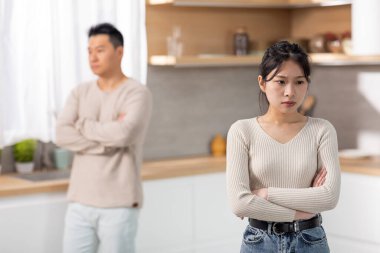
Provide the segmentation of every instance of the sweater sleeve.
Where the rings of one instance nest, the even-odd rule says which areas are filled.
[[[152,100],[150,91],[145,88],[144,89],[140,89],[136,92],[132,93],[130,99],[129,97],[122,109],[125,113],[125,117],[123,121],[117,121],[101,122],[90,119],[80,119],[76,125],[77,129],[88,139],[93,141],[98,142],[107,147],[113,147],[117,148],[126,147],[136,142],[144,130],[147,126],[149,122],[151,112]]]
[[[240,125],[238,121],[237,123],[233,124],[228,133],[227,142],[227,167],[226,171],[227,175],[227,192],[230,204],[234,214],[240,217],[248,217],[266,221],[285,222],[294,220],[295,210],[272,203],[262,198],[252,194],[250,187],[249,168],[249,147],[248,143],[244,137],[243,133],[239,127]]]
[[[318,156],[322,164],[327,169],[326,181],[321,187],[297,188],[282,188],[268,187],[268,200],[273,203],[289,208],[301,211],[313,213],[318,213],[324,211],[333,209],[337,204],[339,198],[340,188],[340,168],[338,154],[338,147],[336,131],[330,123],[326,121],[326,123],[323,128],[322,126],[318,150]]]
[[[94,141],[91,141],[86,138],[75,128],[75,124],[78,119],[78,100],[79,98],[78,89],[74,89],[71,93],[62,112],[60,114],[57,120],[56,129],[56,144],[59,146],[75,152],[80,152],[90,154],[103,154],[105,150],[103,146],[98,143]]]

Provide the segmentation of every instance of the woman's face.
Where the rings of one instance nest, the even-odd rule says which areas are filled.
[[[267,79],[272,79],[269,81],[265,82],[261,76],[258,77],[260,88],[266,95],[269,102],[270,109],[274,109],[282,113],[291,113],[296,112],[303,102],[307,92],[308,88],[308,82],[301,67],[297,63],[292,60],[289,60],[282,63],[278,72],[273,78],[273,76],[276,71],[276,68],[269,74]]]

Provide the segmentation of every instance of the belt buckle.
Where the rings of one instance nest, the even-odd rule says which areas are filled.
[[[279,229],[275,226],[279,223],[276,222],[274,224],[273,222],[272,229],[272,230],[274,233],[275,234],[278,236],[285,234],[285,232],[280,232],[276,230]]]

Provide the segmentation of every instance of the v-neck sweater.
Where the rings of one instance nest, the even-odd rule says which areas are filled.
[[[76,87],[71,93],[63,110],[58,117],[56,132],[56,141],[57,145],[75,152],[67,196],[69,201],[102,208],[129,207],[141,207],[143,199],[142,186],[140,172],[143,144],[151,114],[152,101],[151,94],[147,87],[132,79],[128,80],[113,90],[105,92],[101,90],[95,81],[87,82]],[[120,114],[124,114],[124,120],[118,120]]]
[[[234,213],[240,217],[248,217],[266,221],[281,222],[287,222],[295,220],[295,211],[302,211],[312,213],[318,213],[335,208],[338,201],[340,190],[340,168],[338,156],[338,146],[335,128],[327,120],[309,117],[302,129],[291,139],[285,143],[280,143],[264,131],[255,117],[250,119],[239,120],[232,125],[228,133],[227,142],[227,191],[230,204]],[[312,187],[314,176],[321,167],[325,167],[327,171],[326,180],[322,186]],[[261,188],[268,188],[268,197],[265,199],[253,194],[252,191]]]

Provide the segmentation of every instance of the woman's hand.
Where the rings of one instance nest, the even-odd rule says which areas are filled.
[[[267,200],[268,198],[268,189],[266,188],[262,188],[260,189],[254,190],[252,193],[257,196],[258,196]]]
[[[312,187],[318,187],[323,185],[326,179],[327,171],[323,166],[316,174],[313,180]]]
[[[312,187],[318,187],[323,185],[326,179],[327,171],[323,166],[316,174],[314,178],[312,183]],[[296,211],[295,218],[295,220],[302,220],[309,219],[315,216],[317,214],[304,212],[300,211]],[[253,194],[259,197],[263,198],[267,200],[268,198],[268,189],[266,188],[263,188],[259,189],[252,191]]]
[[[327,171],[323,166],[316,174],[314,178],[312,183],[312,187],[318,187],[323,185],[326,179]],[[311,213],[309,213],[300,211],[296,211],[295,218],[295,220],[304,220],[309,219],[315,216],[317,214]]]
[[[303,220],[310,219],[316,215],[316,214],[299,211],[296,211],[295,218],[295,220]]]
[[[268,194],[267,188],[262,188],[260,189],[259,189],[252,191],[253,194],[259,197],[263,198],[267,200]],[[245,218],[243,217],[238,217],[243,220]]]

